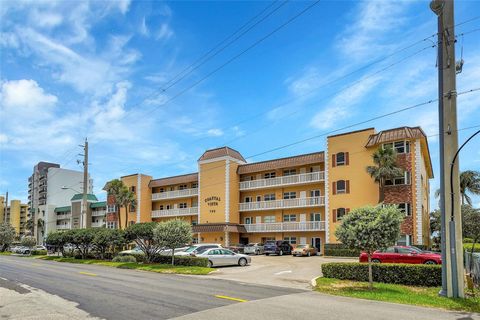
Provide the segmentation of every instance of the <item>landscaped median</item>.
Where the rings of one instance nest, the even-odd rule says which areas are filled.
[[[472,312],[480,312],[480,297],[470,297],[466,299],[455,299],[438,296],[441,283],[441,267],[433,265],[380,264],[373,264],[373,278],[375,282],[371,291],[368,286],[368,265],[361,263],[327,263],[322,265],[322,272],[324,277],[317,278],[315,290],[327,294],[372,300],[439,308]]]
[[[131,269],[155,272],[160,273],[180,274],[197,275],[205,275],[216,270],[211,268],[206,267],[194,266],[182,266],[167,264],[161,264],[153,263],[149,264],[145,263],[129,262],[115,262],[106,260],[84,259],[67,258],[50,256],[43,256],[37,258],[44,260],[49,260],[53,261],[70,263],[99,265],[123,269]]]

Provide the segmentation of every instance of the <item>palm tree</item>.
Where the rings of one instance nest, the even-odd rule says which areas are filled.
[[[385,181],[389,179],[393,179],[403,175],[404,170],[397,166],[397,155],[395,151],[390,147],[381,147],[373,153],[372,157],[375,165],[373,166],[369,166],[365,169],[370,175],[379,185],[379,203],[382,203],[384,200],[384,193]]]
[[[27,232],[28,230],[31,235],[35,234],[34,233],[34,218],[30,218],[32,219],[27,220],[25,224],[25,229]]]
[[[480,195],[480,172],[471,170],[467,170],[460,173],[459,180],[460,178],[460,190],[462,205],[468,204],[468,205],[472,206],[472,198],[466,193],[468,192],[474,195]],[[440,198],[440,189],[435,190],[435,198]]]
[[[107,183],[104,188],[108,195],[112,195],[114,197],[114,201],[116,208],[118,208],[117,216],[118,228],[121,228],[121,224],[120,207],[122,206],[121,195],[126,189],[128,192],[128,189],[121,180],[117,179],[115,179],[108,182]]]
[[[136,204],[135,194],[126,187],[121,189],[121,191],[119,195],[119,200],[121,204],[125,209],[125,228],[127,228],[128,224],[128,210],[130,206],[135,206]]]

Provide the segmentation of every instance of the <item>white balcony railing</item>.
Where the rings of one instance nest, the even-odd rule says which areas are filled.
[[[71,225],[69,224],[62,224],[60,225],[56,225],[56,229],[59,230],[71,229]]]
[[[199,208],[197,207],[191,207],[189,208],[180,208],[164,210],[156,210],[152,211],[152,213],[151,217],[153,218],[168,217],[179,216],[198,215]]]
[[[70,219],[71,218],[71,214],[70,213],[68,214],[63,214],[57,215],[57,219],[56,217],[57,220],[61,220]]]
[[[269,223],[249,224],[245,224],[246,231],[250,233],[261,232],[277,232],[314,231],[325,231],[325,221],[306,221],[304,222],[289,222]]]
[[[98,217],[99,216],[105,216],[106,214],[106,210],[100,210],[96,211],[92,211],[92,216]]]
[[[189,189],[177,190],[158,193],[153,193],[152,195],[152,199],[153,201],[158,200],[168,199],[181,198],[196,196],[198,195],[198,188],[191,188]]]
[[[104,226],[104,222],[92,222],[91,225],[91,227],[102,227]]]
[[[264,201],[250,202],[240,203],[239,211],[246,211],[269,210],[289,208],[294,208],[313,207],[324,206],[325,203],[324,196],[318,197],[297,198],[293,199],[285,199],[268,201]]]
[[[304,184],[324,181],[324,172],[312,172],[308,173],[293,175],[276,177],[274,178],[245,181],[240,182],[240,190],[247,190],[273,187],[287,185]]]

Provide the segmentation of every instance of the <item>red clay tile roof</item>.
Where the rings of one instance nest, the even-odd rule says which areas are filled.
[[[157,179],[152,180],[148,183],[150,188],[155,187],[157,187],[173,185],[192,182],[197,182],[198,180],[198,173],[190,173],[192,174],[187,174],[183,175],[168,177]]]
[[[244,174],[264,171],[298,166],[311,164],[324,162],[324,152],[323,151],[319,152],[289,157],[265,161],[242,165],[238,166],[237,173],[240,174]]]
[[[247,162],[246,161],[241,154],[237,151],[231,148],[225,146],[225,147],[218,148],[205,151],[203,155],[200,157],[198,161],[202,161],[227,156],[229,156],[239,160],[243,162]]]
[[[372,147],[386,142],[390,142],[403,139],[413,139],[426,138],[426,135],[420,127],[402,127],[381,131],[376,134],[370,135],[366,147]]]

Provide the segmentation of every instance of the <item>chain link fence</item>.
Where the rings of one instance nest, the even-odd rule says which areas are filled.
[[[465,264],[466,272],[472,274],[473,276],[473,281],[476,286],[480,286],[480,253],[473,253],[473,255],[472,256],[469,252],[465,252],[465,260],[464,258]]]

